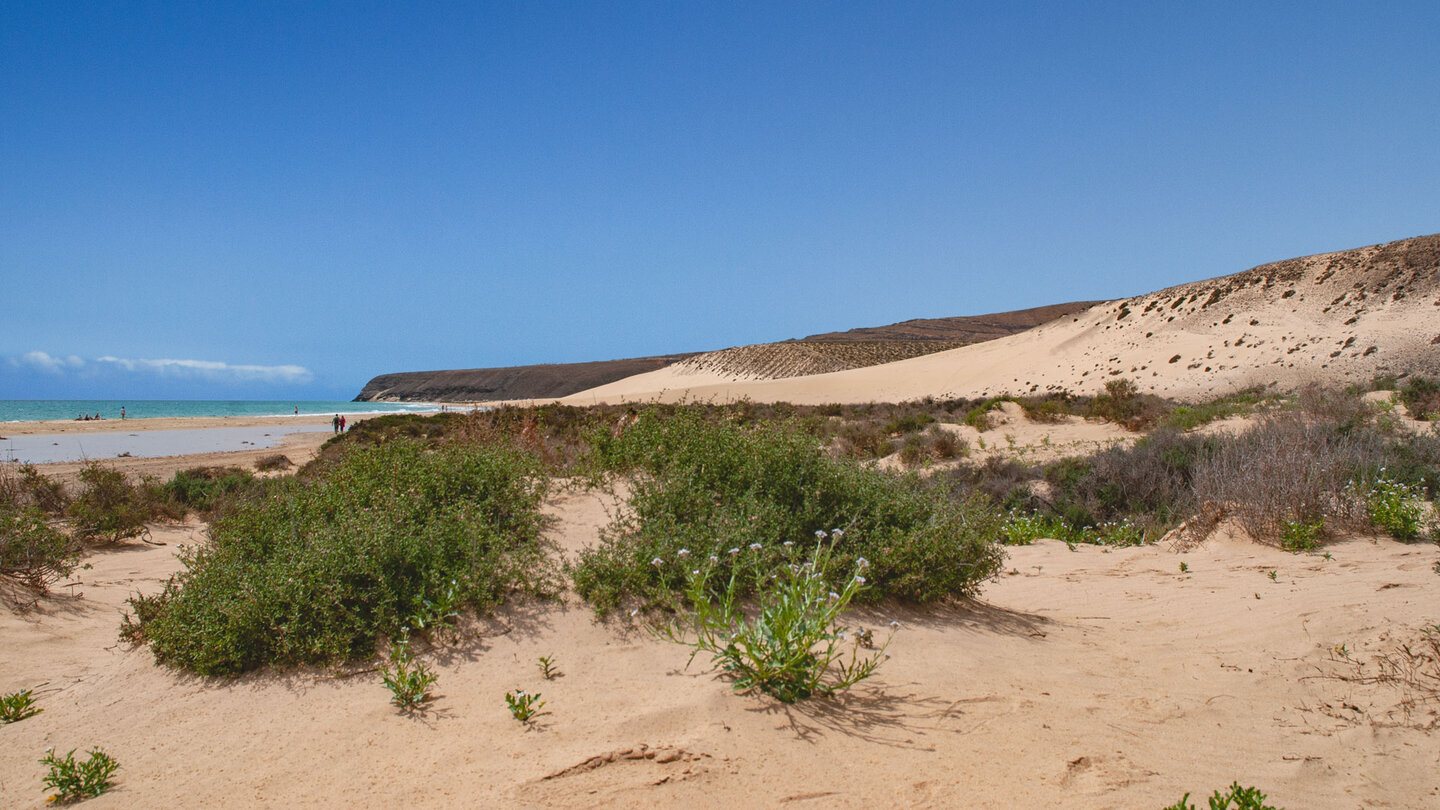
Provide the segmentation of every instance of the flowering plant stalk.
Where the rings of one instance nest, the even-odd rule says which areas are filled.
[[[833,589],[824,576],[834,544],[823,531],[818,533],[815,550],[808,560],[796,561],[792,551],[790,562],[777,568],[751,610],[753,619],[737,604],[736,565],[732,567],[724,590],[710,588],[710,579],[718,567],[714,556],[688,572],[683,603],[676,605],[676,617],[658,630],[663,637],[692,648],[688,666],[701,651],[709,654],[713,664],[733,677],[736,692],[759,690],[785,703],[841,691],[872,675],[886,658],[890,638],[877,648],[862,652],[862,634],[841,625],[838,620],[852,599],[866,587],[864,573],[870,564],[862,558],[844,585]],[[681,551],[679,564],[685,564],[688,552]],[[891,622],[891,637],[898,624]]]

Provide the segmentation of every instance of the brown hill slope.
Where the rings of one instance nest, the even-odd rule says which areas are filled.
[[[1061,316],[1089,308],[1094,302],[1077,302],[987,315],[913,320],[887,326],[869,327],[810,336],[801,340],[733,348],[707,353],[691,353],[622,360],[496,368],[391,373],[376,377],[366,384],[355,401],[392,401],[437,402],[518,400],[561,397],[685,361],[689,363],[683,373],[730,376],[747,379],[769,379],[829,372],[889,362],[1013,334]]]
[[[913,319],[885,326],[867,327],[808,336],[802,341],[888,341],[903,340],[948,341],[967,344],[990,340],[1017,333],[1090,308],[1101,301],[1086,301],[1050,305],[1020,310],[976,316],[962,316],[928,319]]]
[[[862,340],[818,341],[808,338],[804,340],[736,347],[697,355],[677,364],[676,373],[716,374],[741,379],[776,379],[825,373],[887,363],[960,347],[964,342],[931,340]]]
[[[750,399],[804,403],[898,401],[927,397],[964,397],[1058,389],[1092,393],[1116,376],[1130,377],[1144,390],[1182,398],[1199,398],[1255,385],[1292,387],[1312,381],[1351,383],[1390,373],[1440,374],[1440,236],[1435,235],[1266,264],[1242,272],[1107,303],[1007,337],[883,365],[780,380],[752,380],[733,374],[697,374],[679,365],[577,394],[572,401],[583,403],[658,398]]]
[[[513,367],[390,373],[375,377],[366,384],[354,401],[399,401],[424,402],[487,401],[562,397],[589,388],[658,369],[692,356],[692,353],[661,356],[570,364],[548,364]]]

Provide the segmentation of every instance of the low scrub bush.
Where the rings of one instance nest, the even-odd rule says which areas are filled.
[[[1074,397],[1067,391],[1038,397],[1024,397],[1017,399],[1023,410],[1027,419],[1034,422],[1045,423],[1058,423],[1074,413]]]
[[[682,555],[671,561],[657,559],[659,569],[674,565],[685,579],[684,598],[674,604],[675,616],[661,631],[666,638],[691,648],[690,661],[703,652],[733,680],[736,692],[758,690],[786,703],[841,691],[873,675],[887,656],[888,639],[878,647],[862,653],[862,631],[842,626],[839,619],[852,600],[865,589],[869,562],[862,557],[844,574],[831,561],[834,545],[844,534],[838,529],[831,540],[824,531],[817,532],[817,546],[808,559],[787,549],[785,563],[771,570],[749,616],[740,603],[740,571],[759,556],[757,551],[741,551],[743,562],[730,566],[723,587],[711,581],[721,568],[718,556],[698,561]],[[830,583],[833,574],[842,574],[833,587]]]
[[[0,502],[0,575],[17,581],[37,591],[45,592],[50,584],[69,575],[79,563],[81,548],[71,538],[52,525],[45,513],[35,506],[16,506]]]
[[[1294,411],[1267,416],[1248,432],[1224,439],[1198,463],[1194,473],[1197,500],[1225,504],[1252,537],[1265,541],[1294,540],[1299,527],[1323,526],[1325,530],[1362,528],[1368,521],[1359,503],[1348,495],[1348,481],[1384,450],[1379,438],[1346,422],[1321,421]]]
[[[1003,400],[999,399],[989,399],[969,409],[966,413],[964,420],[965,424],[970,426],[983,433],[990,428],[990,412],[998,407]]]
[[[805,543],[815,530],[840,526],[848,531],[828,560],[846,571],[863,555],[873,563],[866,598],[892,597],[920,601],[969,594],[997,570],[1003,554],[993,542],[1000,517],[978,501],[950,499],[912,476],[896,475],[825,455],[816,439],[791,423],[763,423],[752,426],[707,422],[697,414],[681,411],[666,419],[647,413],[621,439],[602,449],[609,469],[633,471],[627,508],[602,533],[600,543],[582,552],[572,570],[577,591],[603,613],[628,598],[666,605],[687,583],[680,571],[653,567],[653,558],[672,559],[681,548],[720,560],[715,582],[728,579],[735,552],[755,546],[777,563],[784,559],[784,543]],[[742,569],[737,586],[743,595],[760,588],[769,568]]]
[[[52,516],[62,515],[69,502],[63,483],[44,475],[34,465],[20,465],[18,478],[12,479],[7,484],[4,480],[8,475],[0,476],[0,490],[10,489],[12,494],[7,497],[0,495],[0,500],[31,505]]]
[[[1110,380],[1105,383],[1105,393],[1096,396],[1086,405],[1085,413],[1086,417],[1102,419],[1118,424],[1132,431],[1146,430],[1158,424],[1167,414],[1170,406],[1164,399],[1153,395],[1140,393],[1134,382],[1124,377]]]
[[[248,471],[237,467],[196,467],[177,472],[163,487],[164,496],[171,502],[185,509],[195,510],[203,513],[215,511],[223,502],[257,490],[260,482]]]
[[[254,466],[257,471],[266,472],[272,472],[286,470],[291,468],[295,465],[286,455],[277,453],[261,457],[255,461]]]
[[[968,451],[968,446],[964,439],[937,425],[932,425],[923,432],[908,434],[901,445],[900,460],[905,467],[915,467],[935,461],[951,460],[966,455]]]
[[[103,466],[97,462],[88,462],[79,473],[81,492],[69,505],[66,511],[71,523],[72,535],[85,544],[116,543],[143,535],[146,531],[146,523],[167,513],[145,488],[133,486],[121,471]]]
[[[1440,419],[1440,384],[1427,378],[1417,376],[1407,380],[1400,388],[1400,397],[1413,418],[1432,421]]]
[[[350,448],[309,478],[280,480],[268,497],[245,503],[213,525],[209,544],[181,551],[184,568],[161,594],[131,601],[134,610],[122,633],[149,642],[157,661],[204,675],[230,674],[265,665],[318,664],[371,655],[379,638],[392,637],[437,602],[480,610],[496,605],[511,591],[543,592],[554,586],[554,567],[540,534],[545,521],[538,511],[546,482],[533,459],[508,448],[456,444],[430,448],[413,441],[398,439],[380,445]]]
[[[904,414],[891,419],[885,426],[883,431],[892,436],[897,436],[917,432],[936,421],[934,416],[925,412],[917,412]]]
[[[1275,397],[1266,395],[1262,387],[1254,387],[1201,403],[1175,405],[1159,422],[1160,426],[1183,431],[1188,431],[1208,423],[1232,416],[1252,413],[1263,404],[1275,401]]]

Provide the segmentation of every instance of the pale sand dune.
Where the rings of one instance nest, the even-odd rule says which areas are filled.
[[[622,380],[567,397],[564,402],[580,405],[600,402],[752,399],[810,404],[913,400],[925,397],[975,397],[1066,389],[1079,394],[1099,392],[1106,381],[1121,376],[1134,380],[1142,391],[1195,400],[1256,385],[1287,389],[1320,379],[1341,384],[1368,380],[1378,374],[1413,371],[1440,374],[1440,268],[1434,256],[1440,237],[1422,237],[1402,242],[1282,262],[1215,279],[1188,284],[1129,299],[1113,301],[1009,337],[893,363],[812,376],[772,380],[748,380],[672,367]]]
[[[1334,646],[1363,659],[1415,638],[1422,626],[1440,620],[1436,547],[1357,538],[1334,544],[1329,562],[1221,536],[1182,556],[1158,546],[1113,551],[1048,542],[1011,550],[1005,574],[986,586],[979,603],[924,609],[880,609],[860,619],[875,628],[896,617],[904,624],[879,675],[842,698],[786,707],[762,697],[738,696],[699,663],[685,672],[686,651],[619,623],[601,624],[574,602],[508,607],[496,620],[468,624],[459,642],[426,654],[440,674],[435,701],[421,718],[396,715],[374,671],[338,678],[311,672],[206,681],[157,668],[146,650],[132,650],[114,640],[124,600],[133,591],[154,592],[174,569],[176,544],[202,540],[201,526],[157,530],[164,547],[138,546],[94,555],[70,597],[47,601],[28,613],[0,607],[0,686],[35,689],[45,713],[0,730],[0,807],[40,807],[43,750],[102,746],[122,763],[115,790],[86,807],[764,807],[791,806],[1155,808],[1238,781],[1263,787],[1279,807],[1317,809],[1440,807],[1439,705],[1429,703],[1407,716],[1396,708],[1405,695],[1386,686],[1346,682]],[[608,506],[594,495],[568,495],[553,504],[560,544],[571,550],[594,541]],[[511,719],[502,696],[516,687],[542,692],[548,704],[533,729]],[[555,655],[563,676],[544,682],[535,664],[540,655]]]

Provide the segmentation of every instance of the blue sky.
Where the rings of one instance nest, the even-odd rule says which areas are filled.
[[[581,361],[719,348],[915,318],[987,313],[1071,300],[1122,297],[1280,259],[1440,231],[1440,3],[641,3],[68,3],[5,1],[0,22],[0,398],[97,397],[351,398],[372,375],[395,371]]]

